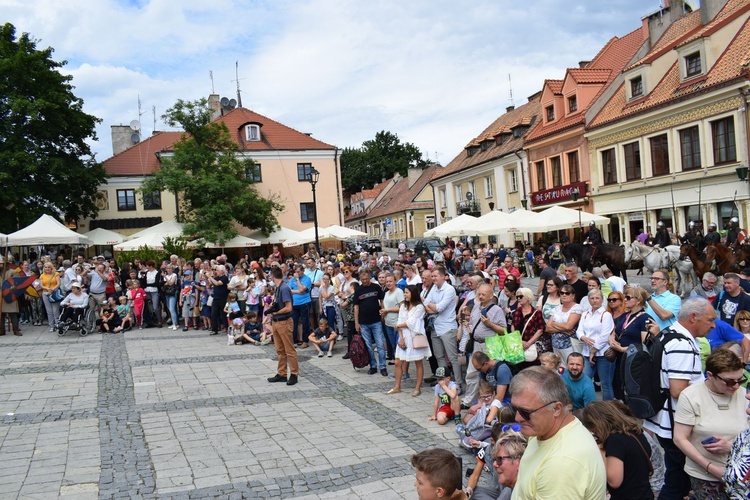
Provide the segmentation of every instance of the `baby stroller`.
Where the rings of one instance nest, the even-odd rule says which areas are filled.
[[[96,321],[96,309],[89,306],[82,308],[75,308],[65,305],[62,309],[58,323],[58,336],[62,337],[70,330],[79,331],[79,336],[85,336],[92,332]]]

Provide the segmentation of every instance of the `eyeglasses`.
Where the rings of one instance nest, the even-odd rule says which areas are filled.
[[[653,280],[665,280],[665,278],[659,277],[655,277],[653,276],[648,279]]]
[[[716,285],[716,281],[711,281],[703,280],[703,282],[707,285],[712,286]]]
[[[530,420],[532,414],[548,406],[557,402],[558,401],[552,401],[545,404],[533,410],[528,410],[516,407],[512,403],[509,407],[513,413],[520,415],[522,419],[527,421]]]
[[[502,466],[503,460],[514,460],[518,458],[519,457],[513,456],[495,456],[493,462],[498,466]]]
[[[478,398],[479,400],[488,401],[492,400],[494,397],[493,393],[488,395],[480,396]]]
[[[561,290],[560,295],[573,295],[573,292],[562,291]]]
[[[608,298],[607,301],[608,303],[612,303],[622,300],[619,298]]]
[[[744,376],[738,379],[726,379],[718,375],[712,375],[716,378],[722,381],[728,387],[732,387],[736,385],[740,385],[744,384],[747,380],[748,379]]]
[[[517,423],[512,423],[514,424],[507,424],[502,426],[500,431],[504,433],[510,431],[520,432],[521,430],[521,425]]]

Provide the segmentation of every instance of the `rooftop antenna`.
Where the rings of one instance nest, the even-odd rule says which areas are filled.
[[[157,131],[156,130],[156,121],[157,123],[156,110],[155,105],[152,106],[153,122],[153,132]]]
[[[237,101],[238,107],[242,108],[241,94],[240,85],[240,80],[238,74],[238,62],[236,59],[236,78],[234,81],[236,82],[237,94]]]
[[[213,94],[215,93],[214,86],[214,82],[212,70],[209,71],[209,76],[211,80],[212,91],[210,92]]]
[[[514,106],[513,94],[512,91],[512,84],[511,75],[510,72],[508,76],[509,84],[509,91],[510,105],[513,106]]]

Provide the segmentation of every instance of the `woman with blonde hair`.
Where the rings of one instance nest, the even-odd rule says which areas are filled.
[[[653,471],[651,460],[651,447],[638,421],[627,406],[616,400],[609,401],[595,401],[584,407],[581,413],[581,422],[591,432],[604,455],[608,492],[611,500],[628,499],[653,499],[654,495],[650,485],[649,478]]]
[[[609,348],[616,352],[615,365],[615,371],[613,381],[613,389],[616,398],[622,399],[623,395],[621,375],[621,365],[623,355],[631,344],[642,344],[648,336],[647,327],[647,321],[651,319],[644,309],[649,295],[643,287],[626,286],[625,290],[624,299],[625,314],[614,320],[615,326],[609,338]],[[621,292],[612,292],[610,298]]]
[[[49,332],[53,332],[57,327],[60,314],[60,305],[59,301],[50,301],[50,297],[60,286],[60,279],[51,262],[44,262],[43,270],[39,277],[41,286],[42,298],[45,308],[47,316],[49,328]]]
[[[746,338],[750,339],[750,312],[745,310],[739,310],[735,316],[734,321],[734,328],[743,334]]]

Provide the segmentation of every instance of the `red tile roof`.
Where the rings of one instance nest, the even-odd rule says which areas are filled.
[[[434,169],[433,180],[456,173],[504,156],[522,148],[524,143],[523,137],[516,138],[510,135],[499,145],[493,144],[484,151],[479,150],[469,157],[466,150],[461,151],[446,167]],[[513,128],[520,125],[525,126],[533,126],[540,112],[539,100],[542,93],[537,93],[529,98],[529,102],[500,116],[473,140],[469,144],[479,145],[482,137],[496,137],[500,134],[511,134]]]
[[[564,80],[546,79],[544,84],[548,87],[553,94],[557,95],[561,94],[563,86]]]
[[[746,0],[729,0],[716,16],[707,24],[685,39],[680,41],[680,45],[685,45],[701,37],[709,36],[742,14],[750,10],[750,3]]]
[[[368,219],[387,215],[396,212],[414,209],[434,208],[434,201],[424,202],[415,202],[414,200],[429,182],[436,171],[443,169],[439,164],[434,164],[424,170],[422,174],[410,189],[408,176],[400,179],[369,212],[366,217]]]
[[[610,100],[590,123],[587,128],[591,129],[656,108],[677,100],[681,100],[690,95],[727,85],[739,80],[748,78],[748,62],[750,62],[750,16],[713,66],[704,77],[696,78],[692,84],[689,81],[681,84],[678,63],[674,63],[663,77],[646,96],[631,103],[626,103],[626,94],[624,84],[618,89]],[[733,10],[737,16],[743,13],[739,10]],[[723,22],[726,18],[719,19],[718,14],[716,20]],[[750,0],[738,0],[748,4]]]
[[[584,107],[579,106],[577,113],[566,115],[548,124],[541,123],[532,130],[525,139],[527,143],[542,139],[571,128],[585,124],[585,112],[599,97],[632,58],[644,42],[642,28],[637,28],[621,38],[615,37],[609,40],[590,63],[584,68],[576,68],[568,69],[566,74],[570,74],[579,84],[601,84],[601,88],[589,105]],[[551,82],[560,80],[546,80],[545,85]],[[579,82],[578,78],[587,80]],[[607,76],[604,80],[605,71]]]
[[[113,156],[103,162],[104,167],[108,174],[112,176],[137,176],[148,175],[154,172],[160,168],[160,163],[156,153],[166,150],[171,149],[172,145],[180,139],[182,132],[155,132],[152,136]]]

